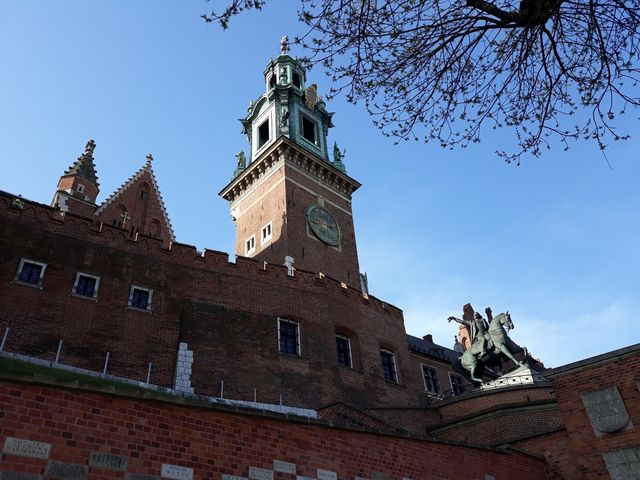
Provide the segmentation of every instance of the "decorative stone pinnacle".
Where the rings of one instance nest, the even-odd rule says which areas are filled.
[[[92,156],[96,145],[95,141],[92,139],[90,139],[87,143],[85,149],[85,155],[90,156]]]
[[[286,55],[288,53],[289,49],[289,40],[287,35],[285,35],[281,38],[280,45],[280,51],[282,55]]]
[[[146,161],[147,165],[151,165],[152,161],[153,161],[153,157],[152,154],[148,154],[146,157],[147,163]]]

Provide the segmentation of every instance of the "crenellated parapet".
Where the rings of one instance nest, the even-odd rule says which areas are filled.
[[[138,234],[131,238],[126,230],[112,225],[61,211],[44,204],[24,199],[0,190],[0,223],[14,223],[111,248],[146,257],[168,264],[215,273],[250,277],[254,280],[278,288],[298,288],[321,292],[329,289],[339,293],[346,298],[402,320],[402,313],[400,309],[354,287],[322,273],[296,269],[294,274],[290,276],[286,266],[274,264],[247,257],[237,256],[235,262],[230,261],[228,253],[210,249],[198,250],[195,246],[173,241],[167,245],[160,239]]]

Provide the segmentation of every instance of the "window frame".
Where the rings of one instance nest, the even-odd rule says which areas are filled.
[[[300,322],[292,320],[285,318],[278,317],[277,332],[277,337],[278,341],[277,345],[279,353],[283,355],[294,356],[301,357],[301,343]],[[282,338],[281,325],[284,323],[296,326],[295,327],[295,346],[296,352],[292,353],[287,351],[283,351],[282,346]]]
[[[43,287],[43,280],[45,272],[47,268],[48,264],[34,260],[25,257],[21,257],[19,265],[12,283],[14,283],[25,286],[42,289]],[[41,268],[37,282],[35,283],[27,281],[21,280],[20,277],[24,268],[25,264],[30,264],[42,267]]]
[[[320,142],[319,138],[320,138],[318,122],[303,112],[300,112],[300,131],[301,137],[307,142],[312,145],[316,147],[320,147]],[[305,132],[304,125],[305,120],[310,123],[313,127],[314,137],[314,141],[310,140],[305,136]]]
[[[440,382],[438,369],[434,366],[422,363],[421,366],[421,371],[424,385],[426,393],[430,395],[440,395],[442,391],[442,387]],[[436,388],[435,391],[430,390],[427,385],[427,381],[425,373],[425,369],[430,369],[436,374],[431,378],[435,379],[435,384]]]
[[[256,151],[258,151],[268,144],[271,140],[271,125],[270,120],[272,119],[268,115],[256,128],[256,137],[257,147]],[[261,131],[266,124],[266,134],[267,134],[266,138],[262,142]]]
[[[340,334],[335,334],[336,340],[337,358],[339,366],[345,368],[353,369],[353,357],[350,338],[344,335]],[[347,356],[348,364],[346,365],[340,362],[340,350],[338,347],[338,340],[342,340],[346,341],[347,349]]]
[[[266,243],[270,241],[272,238],[273,231],[272,222],[268,223],[262,227],[261,232],[261,245]],[[265,235],[265,230],[268,228],[269,231],[267,235]]]
[[[78,271],[72,288],[72,295],[77,297],[82,298],[97,300],[98,293],[100,285],[101,277],[89,274],[84,272]],[[77,291],[80,278],[81,276],[89,278],[94,279],[96,283],[95,284],[93,294],[94,295],[90,296],[80,293]]]
[[[132,284],[130,290],[130,292],[127,307],[134,310],[146,312],[151,312],[152,303],[153,297],[153,289]],[[146,308],[142,308],[136,305],[132,304],[135,289],[136,290],[145,291],[148,293],[147,302]]]
[[[449,372],[449,377],[451,388],[454,397],[460,395],[465,392],[464,380],[463,376],[453,372]],[[453,378],[456,378],[460,380],[459,384],[454,386]],[[457,391],[458,388],[462,389],[461,390]]]
[[[380,349],[380,357],[381,365],[383,372],[383,378],[387,381],[399,384],[399,378],[397,364],[394,352],[388,348],[382,347]],[[391,360],[392,374],[393,372],[392,378],[387,377],[387,372],[383,358],[387,354]]]
[[[246,256],[254,252],[255,252],[256,248],[255,235],[255,233],[245,240],[245,256]],[[249,248],[249,243],[252,243],[251,248]]]

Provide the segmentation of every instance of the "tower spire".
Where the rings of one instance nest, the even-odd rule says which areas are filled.
[[[96,173],[93,155],[96,145],[94,140],[90,139],[85,146],[85,150],[78,158],[64,173],[64,175],[73,175],[90,181],[97,187],[99,187],[98,178]]]

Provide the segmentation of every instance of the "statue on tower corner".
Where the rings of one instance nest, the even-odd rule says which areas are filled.
[[[237,161],[237,164],[236,168],[233,173],[232,179],[234,179],[241,173],[246,169],[246,157],[244,151],[239,151],[235,156]]]
[[[333,153],[334,161],[333,159],[332,165],[339,170],[344,173],[346,173],[346,168],[343,162],[345,152],[344,150],[341,152],[336,142],[334,142]]]
[[[285,35],[281,38],[280,45],[280,51],[282,55],[284,55],[288,54],[289,48],[289,40],[287,35]]]
[[[468,371],[471,379],[477,382],[482,382],[482,375],[486,366],[500,365],[501,356],[512,360],[516,365],[524,365],[516,359],[508,347],[513,343],[509,338],[507,332],[515,327],[508,312],[491,317],[489,309],[489,322],[482,317],[480,313],[476,312],[472,321],[449,316],[448,322],[454,321],[467,327],[470,335],[471,345],[460,357],[461,366]]]

